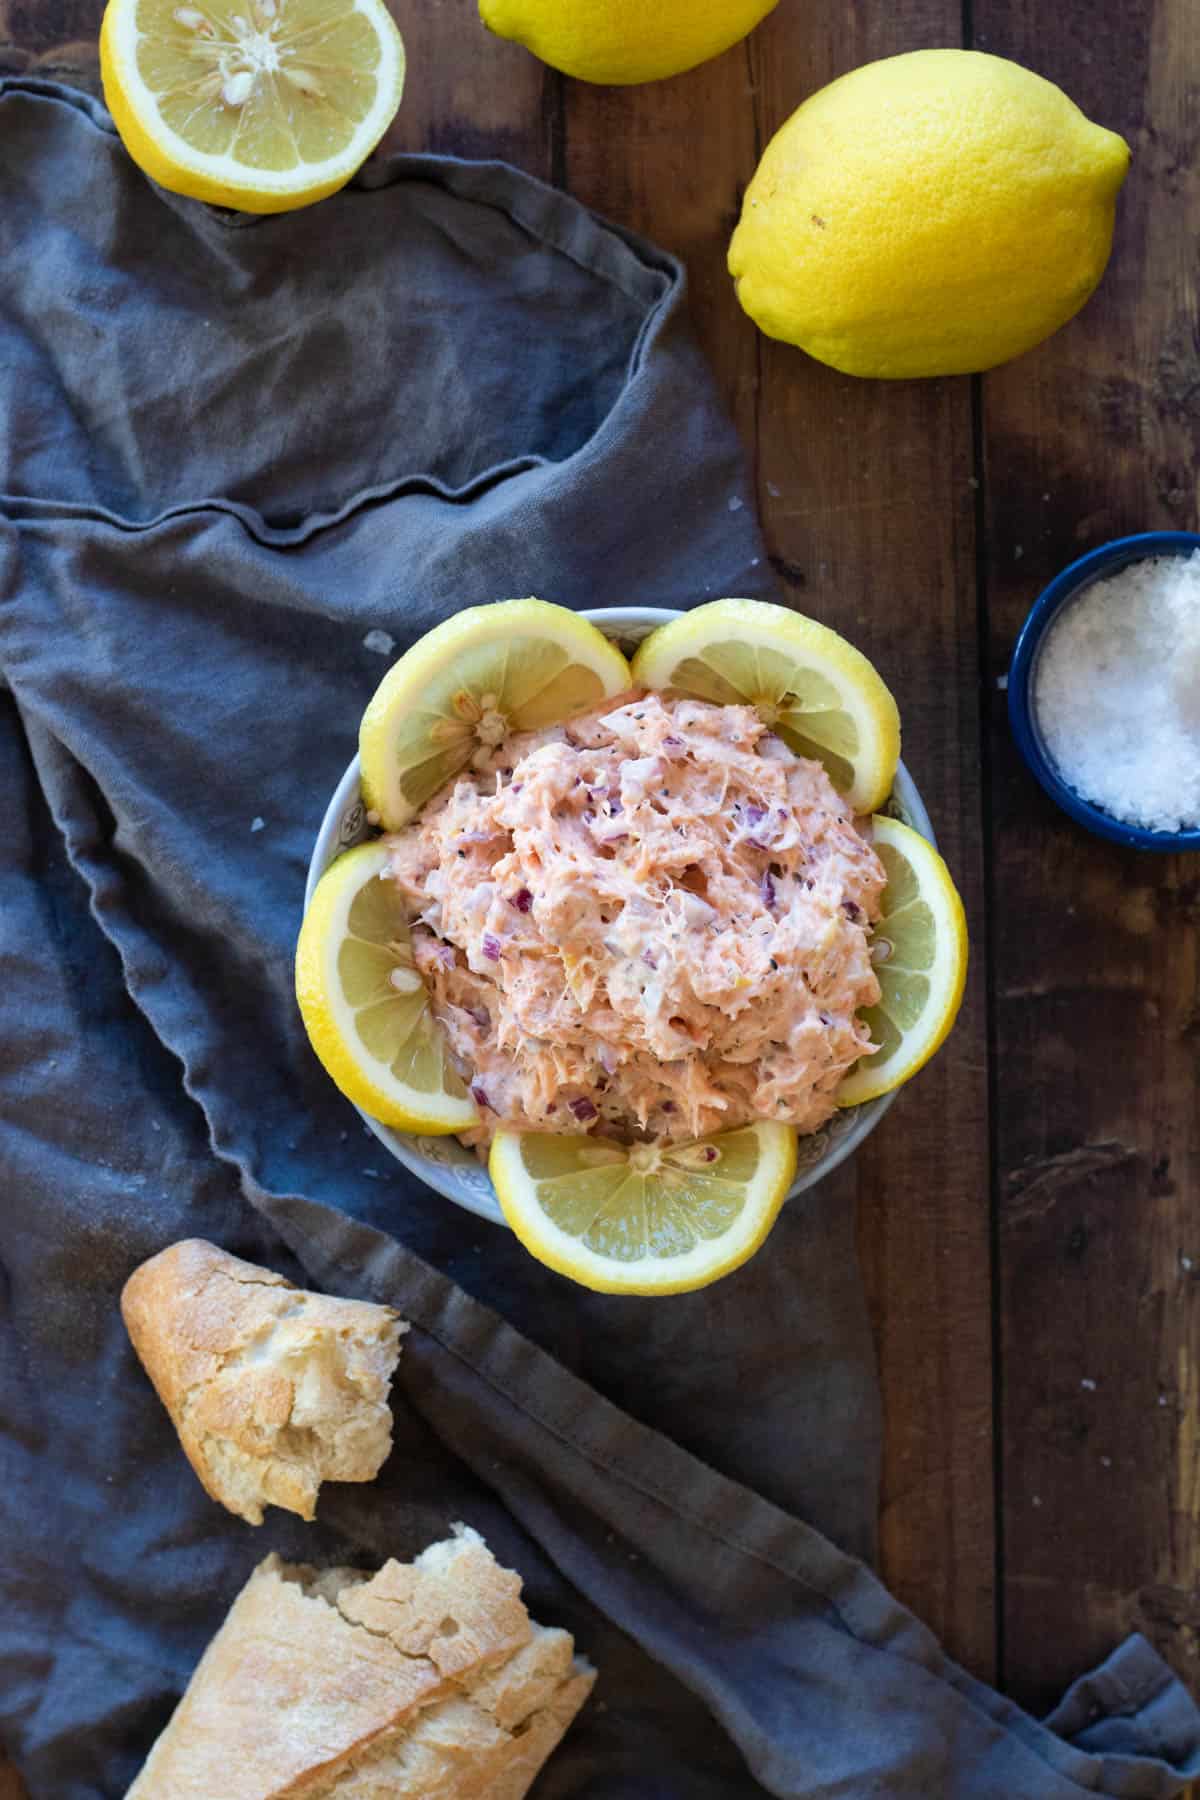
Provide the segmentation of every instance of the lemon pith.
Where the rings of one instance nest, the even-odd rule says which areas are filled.
[[[262,213],[289,210],[324,197],[345,184],[382,136],[400,104],[405,70],[404,43],[381,0],[108,0],[101,31],[101,70],[105,99],[126,148],[141,168],[161,185],[201,201]]]
[[[869,812],[883,803],[891,789],[900,752],[899,714],[893,696],[866,657],[830,628],[774,604],[752,600],[726,599],[704,605],[653,632],[635,654],[631,673],[637,685],[691,694],[714,703],[754,705],[767,724],[798,754],[823,762],[833,782],[856,812]]]
[[[962,1001],[968,962],[967,928],[962,903],[945,863],[934,847],[909,827],[883,816],[872,820],[875,847],[889,876],[880,919],[872,935],[872,951],[882,992],[880,1003],[862,1014],[879,1049],[856,1066],[841,1083],[836,1096],[839,1106],[857,1105],[888,1092],[909,1079],[934,1055],[949,1033]]]
[[[659,0],[658,6],[648,7],[640,0],[480,0],[480,18],[495,35],[518,41],[546,63],[568,75],[595,83],[626,85],[677,75],[719,54],[746,36],[775,5],[778,0]]]
[[[399,828],[449,779],[512,732],[535,729],[558,722],[629,687],[632,675],[622,654],[592,625],[567,609],[532,597],[468,609],[430,631],[389,670],[363,714],[359,738],[364,801],[390,830]]]
[[[371,1117],[399,1129],[433,1135],[462,1131],[477,1123],[477,1110],[453,1066],[414,964],[402,897],[387,873],[388,851],[382,843],[368,843],[345,853],[323,874],[305,914],[297,946],[295,990],[310,1043],[329,1075],[346,1097]]]
[[[971,50],[922,50],[864,65],[810,96],[772,138],[750,183],[728,256],[741,305],[766,334],[800,346],[819,360],[854,376],[898,378],[978,372],[1022,354],[1077,313],[1099,282],[1111,250],[1116,197],[1129,163],[1129,148],[1118,135],[1092,123],[1057,86],[1011,61]]]
[[[589,1137],[500,1131],[493,1142],[488,1166],[505,1218],[527,1250],[546,1265],[594,1291],[646,1295],[684,1292],[705,1286],[743,1264],[764,1242],[794,1177],[797,1155],[796,1134],[790,1126],[763,1122],[686,1144],[622,1146]]]

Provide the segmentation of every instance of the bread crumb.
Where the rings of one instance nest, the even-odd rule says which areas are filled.
[[[374,654],[385,656],[390,656],[395,647],[395,639],[387,632],[378,628],[373,628],[366,633],[362,641],[365,649]]]

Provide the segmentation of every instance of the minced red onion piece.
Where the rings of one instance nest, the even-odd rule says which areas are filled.
[[[479,1106],[495,1112],[496,1110],[492,1105],[484,1089],[477,1084],[471,1087],[471,1095]]]
[[[584,1123],[589,1122],[597,1117],[597,1109],[591,1100],[583,1097],[570,1101],[569,1108],[577,1120]]]
[[[482,940],[482,950],[484,957],[491,961],[499,961],[501,956],[501,948],[498,940],[491,934],[485,934]]]
[[[522,887],[515,895],[509,896],[510,903],[521,913],[528,913],[531,907],[533,896],[528,888]]]

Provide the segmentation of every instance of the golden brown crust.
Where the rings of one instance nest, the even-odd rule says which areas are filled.
[[[570,1636],[532,1624],[519,1597],[519,1578],[499,1568],[477,1534],[456,1526],[456,1537],[407,1565],[390,1563],[375,1576],[291,1567],[271,1555],[254,1572],[198,1666],[185,1695],[128,1796],[128,1800],[431,1800],[520,1800],[591,1689],[593,1674],[574,1660]]]
[[[390,1308],[302,1291],[278,1274],[230,1255],[204,1240],[186,1240],[171,1246],[136,1269],[122,1292],[121,1309],[132,1342],[179,1434],[181,1444],[208,1494],[251,1523],[260,1524],[265,1503],[279,1504],[311,1520],[322,1480],[364,1481],[374,1477],[390,1449],[390,1415],[385,1402],[403,1325]]]
[[[389,1560],[371,1582],[339,1598],[339,1609],[347,1619],[386,1635],[407,1655],[427,1655],[447,1677],[461,1677],[468,1672],[481,1670],[513,1654],[531,1636],[528,1615],[520,1598],[521,1580],[514,1572],[501,1568],[476,1533],[467,1533],[431,1547],[410,1565]]]

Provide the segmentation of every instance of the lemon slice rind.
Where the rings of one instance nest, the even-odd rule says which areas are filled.
[[[495,649],[498,680],[505,681],[510,663],[516,671],[531,656],[555,647],[566,659],[545,687],[533,692],[526,703],[531,723],[545,725],[583,709],[579,704],[568,705],[551,721],[539,701],[558,684],[571,688],[570,670],[575,670],[582,705],[594,704],[625,691],[631,684],[630,668],[623,655],[594,625],[569,610],[533,597],[466,609],[428,632],[390,668],[362,716],[359,738],[363,800],[388,829],[398,829],[413,816],[437,788],[414,795],[403,788],[404,774],[427,766],[431,783],[465,768],[484,740],[471,735],[471,721],[457,717],[445,702],[469,662],[474,671],[487,666],[489,652]],[[404,733],[426,716],[432,729],[462,729],[457,739],[428,740],[425,763],[419,761],[423,751],[412,749],[402,765],[396,749]],[[520,706],[511,718],[496,716],[495,731],[525,730]]]
[[[906,825],[881,815],[872,819],[873,841],[887,864],[890,850],[900,857],[915,880],[915,887],[901,871],[906,897],[904,911],[895,915],[898,919],[922,904],[930,914],[934,951],[932,960],[910,969],[903,962],[885,961],[876,965],[882,982],[899,979],[923,981],[929,990],[916,1020],[905,1028],[892,1025],[899,1041],[860,1061],[842,1081],[835,1096],[839,1107],[855,1106],[880,1097],[910,1080],[930,1059],[947,1039],[962,1002],[968,964],[968,938],[963,904],[944,860],[926,839]],[[875,942],[888,937],[887,894],[885,890],[883,916],[872,935]],[[889,1009],[886,992],[880,1010]]]
[[[689,692],[727,703],[757,704],[766,722],[787,739],[793,726],[815,741],[799,743],[799,753],[824,759],[834,782],[857,814],[877,809],[890,793],[900,753],[900,722],[895,700],[871,662],[844,638],[821,623],[769,602],[741,599],[712,601],[659,628],[640,646],[631,665],[634,683],[651,689]],[[812,711],[772,710],[779,682],[755,692],[757,682],[722,661],[721,646],[730,646],[737,662],[754,670],[759,654],[778,668],[792,661],[801,686],[814,687],[823,698],[812,698]],[[685,664],[706,664],[710,680],[689,688]]]
[[[389,853],[385,844],[373,841],[346,852],[323,874],[305,914],[297,946],[295,975],[297,998],[311,1045],[325,1069],[347,1099],[370,1117],[402,1131],[444,1136],[478,1124],[478,1111],[469,1096],[440,1089],[415,1089],[398,1077],[389,1063],[372,1053],[362,1038],[355,1018],[368,1007],[354,1008],[347,997],[339,970],[339,956],[351,932],[351,909],[368,884],[385,874]],[[451,1069],[438,1025],[426,1008],[423,1017],[417,999],[421,983],[405,968],[405,993],[397,992],[395,1004],[405,1004],[414,1017],[411,1030],[423,1033],[429,1046],[441,1045],[444,1069]],[[408,932],[398,911],[396,940],[407,946]],[[385,962],[388,948],[372,943],[367,952]],[[463,1089],[455,1073],[452,1085]]]
[[[198,149],[163,119],[157,95],[146,82],[138,66],[138,0],[108,0],[100,35],[101,73],[105,100],[127,151],[143,171],[165,188],[207,203],[257,213],[284,211],[317,201],[344,186],[380,140],[399,108],[405,79],[404,43],[382,0],[353,0],[352,11],[367,17],[375,32],[380,55],[375,68],[376,95],[373,103],[340,150],[321,161],[300,160],[286,171],[254,166],[228,154],[217,155]]]
[[[702,1239],[691,1249],[675,1255],[648,1254],[630,1259],[601,1255],[550,1218],[539,1198],[539,1188],[565,1194],[573,1181],[581,1192],[603,1180],[606,1170],[582,1160],[578,1175],[561,1175],[540,1183],[530,1173],[523,1154],[522,1138],[539,1136],[501,1129],[494,1139],[489,1160],[489,1173],[506,1220],[526,1249],[546,1266],[596,1292],[649,1296],[685,1292],[704,1287],[742,1265],[759,1249],[771,1229],[794,1178],[797,1159],[796,1133],[789,1125],[761,1122],[700,1142],[715,1145],[752,1133],[757,1140],[757,1161],[736,1218],[722,1234]],[[577,1141],[583,1157],[596,1157],[605,1149],[618,1149],[581,1136]],[[620,1171],[610,1157],[604,1160],[619,1181]],[[703,1185],[704,1175],[692,1179]]]

